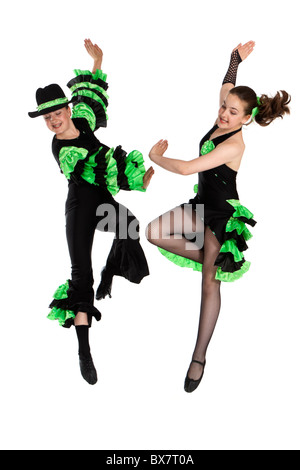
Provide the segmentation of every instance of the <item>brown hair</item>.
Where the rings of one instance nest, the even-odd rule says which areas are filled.
[[[244,86],[238,86],[230,90],[230,93],[237,96],[238,98],[246,103],[245,111],[245,115],[252,114],[253,108],[258,107],[258,114],[253,118],[260,126],[267,126],[275,119],[279,117],[282,118],[284,114],[289,114],[290,110],[288,106],[291,100],[290,95],[286,91],[282,90],[273,97],[269,97],[265,94],[261,95],[261,97],[257,97],[256,93],[251,88]]]

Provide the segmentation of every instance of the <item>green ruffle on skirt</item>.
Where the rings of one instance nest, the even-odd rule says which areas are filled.
[[[170,261],[177,265],[177,266],[190,268],[196,271],[202,272],[202,264],[198,262],[191,260],[179,255],[170,252],[164,249],[159,247],[158,250],[159,248],[160,253],[164,256]]]
[[[227,282],[232,282],[239,279],[249,270],[251,263],[245,260],[242,252],[247,248],[246,241],[253,237],[252,235],[245,225],[245,221],[253,226],[257,223],[253,219],[253,214],[245,207],[241,205],[239,200],[232,199],[226,201],[234,207],[235,211],[232,216],[227,222],[225,230],[225,240],[220,249],[220,251],[214,266],[218,266],[215,277],[216,280]],[[195,271],[202,272],[202,264],[200,263],[172,253],[159,247],[160,253],[166,257],[170,261],[177,265],[177,266],[190,268]],[[233,258],[233,265],[238,267],[232,272],[222,270],[222,265],[226,265],[226,259],[223,258],[226,257],[226,253],[231,260]],[[239,241],[244,248],[240,250],[237,246]],[[234,232],[236,232],[236,236],[234,236]]]
[[[220,267],[218,267],[215,277],[215,279],[225,282],[232,282],[241,278],[245,272],[246,273],[249,270],[251,263],[247,261],[245,261],[239,270],[236,271],[232,273],[222,271]]]
[[[70,319],[74,319],[75,317],[75,313],[71,310],[65,310],[58,307],[54,306],[51,310],[47,317],[48,319],[52,320],[56,320],[58,321],[60,326],[64,326],[65,322]],[[66,283],[59,286],[55,292],[53,296],[55,300],[60,300],[67,299],[68,297],[67,292],[69,288],[69,283],[67,280]]]
[[[134,150],[129,153],[125,159],[125,163],[126,167],[124,172],[128,180],[130,190],[138,190],[144,192],[147,190],[143,186],[143,178],[145,174],[146,170],[145,169],[143,155],[138,150]]]

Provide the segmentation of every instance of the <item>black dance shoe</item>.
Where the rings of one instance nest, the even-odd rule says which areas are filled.
[[[98,381],[97,376],[97,372],[94,366],[93,361],[91,356],[89,357],[79,356],[79,361],[81,373],[83,378],[91,385],[95,385]]]
[[[101,281],[98,288],[96,292],[96,300],[100,300],[105,298],[108,294],[109,298],[111,298],[111,291],[112,287],[113,273],[112,273],[105,268],[102,270]]]
[[[188,377],[188,373],[185,379],[184,388],[184,389],[187,393],[191,393],[192,392],[198,387],[203,377],[206,361],[202,362],[196,360],[192,360],[192,362],[197,363],[203,366],[202,374],[201,375],[199,379],[195,380]]]

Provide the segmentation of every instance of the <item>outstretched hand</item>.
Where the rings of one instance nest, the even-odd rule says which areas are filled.
[[[254,48],[255,44],[255,42],[254,41],[250,41],[242,45],[241,43],[231,52],[238,50],[240,56],[243,62],[249,55],[250,55]]]
[[[144,175],[143,180],[143,187],[145,190],[149,186],[151,179],[154,174],[154,170],[153,167],[150,167],[146,172]]]
[[[85,39],[84,44],[87,51],[89,55],[93,58],[94,62],[94,70],[92,71],[96,71],[97,69],[101,69],[102,62],[103,58],[103,52],[100,47],[96,44],[93,44],[91,40],[89,39]]]
[[[160,140],[152,147],[149,153],[149,156],[152,161],[155,155],[159,156],[163,156],[163,155],[166,151],[168,147],[168,141],[166,140]]]

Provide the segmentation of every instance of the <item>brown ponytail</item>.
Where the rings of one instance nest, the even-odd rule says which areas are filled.
[[[267,126],[275,119],[279,117],[282,118],[284,114],[289,114],[290,110],[288,106],[291,100],[291,98],[286,91],[282,90],[276,93],[275,97],[268,97],[267,95],[263,94],[260,98],[261,105],[258,106],[259,113],[255,117],[255,121],[262,126]]]
[[[284,114],[289,114],[290,110],[288,106],[291,100],[291,98],[286,91],[282,90],[273,97],[269,97],[264,94],[258,99],[255,92],[251,88],[244,86],[239,86],[230,90],[230,94],[236,95],[240,100],[246,102],[245,111],[245,115],[251,115],[254,108],[258,107],[258,112],[253,119],[257,122],[256,123],[262,126],[267,126],[275,119],[279,117],[282,118]]]

